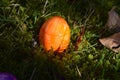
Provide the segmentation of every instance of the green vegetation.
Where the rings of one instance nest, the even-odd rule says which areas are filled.
[[[120,13],[120,1],[118,0],[0,0],[0,71],[3,72],[9,72],[15,75],[18,79],[19,80],[97,80],[119,80],[120,76],[120,54],[117,54],[108,49],[102,45],[100,43],[98,40],[99,38],[110,35],[110,34],[105,27],[105,24],[107,20],[108,16],[108,12],[113,6],[117,6],[118,13]],[[60,55],[52,55],[55,53],[51,52],[53,51],[47,52],[44,51],[42,46],[38,43],[38,33],[41,26],[45,20],[54,15],[62,16],[62,17],[66,19],[66,20],[70,26],[71,30],[71,41],[69,46],[67,50],[62,53],[64,54]],[[83,36],[81,43],[79,43],[78,48],[79,49],[75,50],[75,44],[83,26],[85,27],[85,33]],[[38,44],[37,45],[33,46],[33,44],[35,40]]]

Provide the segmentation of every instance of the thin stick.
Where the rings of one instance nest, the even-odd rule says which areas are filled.
[[[76,68],[79,76],[82,77],[81,73],[77,65]]]
[[[36,66],[33,70],[32,74],[29,80],[32,80],[36,70]]]
[[[85,19],[84,26],[86,26],[86,22],[87,23],[94,12],[94,10],[92,10],[90,14],[86,20]]]
[[[46,10],[46,7],[48,3],[48,0],[46,0],[45,5],[44,5],[42,13],[44,14]]]
[[[83,26],[81,30],[81,32],[80,32],[75,45],[75,50],[78,50],[78,47],[82,40],[82,38],[85,32],[85,27]]]

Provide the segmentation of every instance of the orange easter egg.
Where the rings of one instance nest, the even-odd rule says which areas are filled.
[[[50,18],[46,21],[45,22],[42,26],[39,33],[39,40],[40,42],[43,46],[46,51],[48,51],[52,49],[53,51],[62,52],[68,47],[70,40],[70,29],[68,24],[65,19],[62,19],[64,18],[57,16],[55,16]]]

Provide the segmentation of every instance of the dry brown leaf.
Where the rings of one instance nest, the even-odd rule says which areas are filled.
[[[106,25],[109,29],[110,31],[115,32],[115,33],[120,32],[120,18],[117,12],[115,11],[116,7],[115,6],[113,7],[112,8],[108,13],[108,19]]]
[[[99,40],[102,44],[108,48],[109,48],[115,52],[117,52],[117,54],[120,50],[120,32],[118,33],[116,33],[111,36],[104,38],[99,39]]]
[[[120,18],[117,12],[115,11],[116,7],[114,6],[108,13],[108,19],[106,25],[108,28],[110,32],[114,33],[116,33],[111,36],[104,38],[99,39],[99,40],[101,43],[102,44],[108,48],[112,50],[113,50],[113,51],[118,53],[120,50]]]

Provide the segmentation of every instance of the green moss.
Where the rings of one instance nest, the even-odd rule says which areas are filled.
[[[0,2],[0,71],[10,72],[17,76],[19,80],[70,80],[79,80],[94,79],[92,80],[99,79],[105,79],[109,80],[113,79],[114,80],[119,78],[120,65],[119,54],[115,54],[110,50],[106,48],[102,45],[100,43],[98,40],[100,37],[110,35],[106,29],[105,24],[107,20],[108,15],[108,11],[113,7],[111,6],[118,6],[118,12],[119,10],[119,0],[110,0],[112,1],[106,0],[62,0],[64,1],[58,0],[3,0],[1,1]],[[39,30],[44,21],[48,19],[50,17],[55,15],[62,16],[62,17],[66,19],[66,20],[70,26],[71,30],[71,39],[70,44],[66,51],[64,51],[62,55],[54,55],[54,53],[52,50],[49,52],[44,51],[44,50],[41,44],[39,44],[38,40],[38,36]],[[82,41],[78,45],[78,50],[75,49],[75,44],[83,26],[85,27],[85,32],[83,36],[82,37]],[[35,46],[34,43],[38,43]]]

